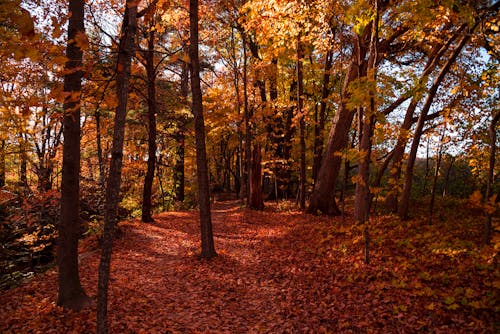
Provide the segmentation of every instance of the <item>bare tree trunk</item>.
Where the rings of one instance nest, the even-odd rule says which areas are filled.
[[[134,53],[135,47],[135,38],[137,30],[137,15],[138,1],[134,0],[127,0],[123,19],[121,36],[119,46],[116,74],[116,95],[118,102],[115,114],[113,140],[110,165],[106,191],[105,203],[104,226],[102,241],[101,257],[99,267],[98,292],[97,319],[97,334],[104,334],[108,333],[107,317],[108,295],[108,289],[113,238],[117,217],[121,179],[125,125],[128,101],[129,83],[131,67],[131,59]]]
[[[441,165],[442,157],[443,146],[443,142],[445,134],[445,128],[443,128],[442,133],[440,137],[440,142],[439,142],[437,158],[434,174],[432,187],[431,196],[429,207],[429,224],[432,224],[432,220],[434,211],[435,197],[437,186],[437,182]]]
[[[176,161],[174,167],[174,188],[176,201],[183,202],[185,197],[185,171],[184,167],[185,161],[185,142],[186,120],[183,116],[178,123],[178,129],[176,133],[175,138],[177,144],[176,149]],[[183,62],[182,66],[181,79],[181,87],[180,87],[182,103],[187,106],[188,105],[189,83],[189,64]]]
[[[191,83],[193,106],[192,108],[195,120],[196,154],[197,166],[198,188],[198,197],[200,211],[201,244],[202,242],[201,258],[209,259],[217,255],[215,250],[213,237],[211,217],[208,172],[205,141],[205,134],[202,103],[202,95],[200,83],[200,69],[198,49],[198,0],[190,0],[190,5],[189,9],[190,17],[190,45],[189,50],[191,74]]]
[[[63,105],[64,113],[63,123],[64,131],[63,161],[62,170],[61,198],[60,221],[58,227],[58,239],[57,258],[58,270],[58,293],[57,304],[62,307],[77,310],[87,306],[90,300],[82,287],[79,276],[78,257],[78,242],[80,231],[80,209],[79,188],[80,166],[80,114],[82,69],[83,51],[74,38],[80,34],[85,34],[84,19],[84,0],[69,0],[69,12],[72,14],[69,19],[66,55],[68,59],[65,65],[66,73],[64,77],[64,92],[67,94]]]
[[[260,144],[256,143],[253,149],[251,164],[251,172],[250,195],[250,199],[249,208],[257,210],[263,210],[264,206],[262,188],[262,175],[261,160],[262,158]]]
[[[2,138],[0,148],[0,187],[4,187],[6,182],[6,154],[5,150],[6,146],[6,140]]]
[[[152,189],[154,178],[156,159],[156,139],[157,135],[156,122],[157,103],[156,100],[156,77],[154,59],[155,31],[153,30],[149,30],[148,48],[146,55],[146,67],[148,91],[148,154],[147,169],[144,181],[142,209],[142,222],[153,222],[154,220],[152,216]]]
[[[244,103],[244,110],[245,136],[245,160],[244,181],[243,183],[245,192],[246,204],[249,205],[250,201],[250,184],[251,144],[252,136],[250,123],[251,113],[249,109],[248,102],[248,96],[247,61],[246,42],[244,38],[243,43],[243,81]]]
[[[105,166],[104,162],[102,146],[101,127],[101,115],[99,110],[98,109],[95,113],[96,129],[96,137],[97,151],[99,170],[99,178],[98,182],[101,189],[104,193],[105,175]]]
[[[493,184],[494,180],[494,174],[496,155],[496,130],[497,124],[500,119],[500,111],[497,111],[492,120],[489,127],[490,147],[489,169],[488,170],[487,185],[485,197],[487,204],[490,199]],[[489,245],[491,242],[493,227],[492,229],[492,216],[495,212],[490,212],[490,210],[486,210],[486,218],[484,226],[483,240],[486,245]]]
[[[303,73],[302,64],[303,52],[299,34],[297,38],[297,65],[296,63],[297,71],[297,113],[299,117],[300,139],[300,180],[299,201],[301,210],[305,210],[306,196],[306,151],[305,134],[306,130],[305,117],[303,109]]]

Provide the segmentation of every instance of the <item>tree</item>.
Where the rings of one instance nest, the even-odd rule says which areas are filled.
[[[211,217],[208,172],[205,139],[205,130],[203,114],[202,98],[202,94],[200,82],[200,66],[198,50],[199,46],[198,25],[198,0],[190,0],[189,4],[190,24],[190,41],[189,52],[191,79],[192,103],[192,111],[194,115],[196,146],[196,158],[198,185],[198,199],[200,211],[201,248],[201,258],[209,259],[217,255],[214,246]]]
[[[153,29],[155,22],[153,13],[151,19],[147,42],[147,50],[144,52],[146,64],[145,64],[147,75],[147,81],[148,129],[148,153],[147,170],[144,180],[142,210],[142,222],[153,222],[154,220],[151,213],[152,207],[152,190],[156,161],[156,151],[157,147],[156,142],[157,133],[156,124],[156,114],[157,110],[156,93],[156,80],[155,53],[154,44],[155,46],[155,30]]]
[[[83,289],[79,278],[78,267],[78,241],[80,232],[79,199],[80,153],[80,112],[82,69],[83,52],[82,47],[85,40],[84,15],[84,0],[69,0],[69,19],[66,55],[68,59],[65,66],[66,73],[64,77],[64,90],[66,94],[63,107],[64,111],[63,125],[64,129],[63,163],[62,170],[61,199],[61,215],[58,230],[59,236],[58,240],[57,261],[59,270],[58,281],[58,297],[57,304],[66,308],[78,310],[86,306],[89,302],[89,298]]]
[[[107,311],[108,289],[113,238],[116,222],[117,224],[117,212],[119,200],[123,154],[125,122],[126,118],[129,88],[129,84],[131,65],[131,59],[135,50],[135,40],[137,29],[138,5],[138,1],[134,0],[127,0],[126,2],[122,25],[120,41],[118,48],[118,55],[116,71],[116,97],[118,102],[115,113],[114,124],[113,140],[110,165],[105,197],[104,229],[102,238],[101,257],[99,268],[98,293],[97,318],[97,333],[104,334],[108,332],[107,317]]]

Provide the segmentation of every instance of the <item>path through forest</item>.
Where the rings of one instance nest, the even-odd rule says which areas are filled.
[[[200,248],[198,211],[161,213],[155,217],[156,223],[145,224],[135,220],[120,223],[121,234],[114,247],[110,288],[110,327],[112,333],[272,333],[383,332],[388,333],[426,331],[433,329],[437,332],[470,332],[491,330],[492,318],[484,312],[458,307],[454,309],[446,307],[455,303],[442,302],[442,293],[448,293],[446,286],[437,286],[427,276],[420,280],[415,271],[425,272],[432,277],[433,273],[424,268],[425,261],[413,267],[398,260],[399,255],[404,258],[405,254],[385,254],[381,251],[383,242],[374,247],[373,264],[367,266],[362,263],[362,243],[352,227],[342,227],[339,219],[316,217],[275,205],[262,213],[241,208],[238,201],[214,204],[213,213],[214,236],[218,257],[209,261],[197,259]],[[56,298],[56,270],[52,269],[20,287],[3,293],[0,299],[0,333],[91,333],[95,331],[95,308],[78,313],[63,310],[53,304]],[[99,256],[95,240],[89,239],[82,242],[81,264],[82,282],[87,292],[95,297]],[[438,272],[453,270],[454,263],[437,268]],[[428,281],[428,287],[421,286]]]

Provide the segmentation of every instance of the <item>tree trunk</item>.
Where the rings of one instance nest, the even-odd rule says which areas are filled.
[[[306,151],[305,134],[306,130],[305,117],[303,109],[303,74],[302,63],[303,53],[302,46],[300,42],[300,34],[297,38],[297,108],[297,114],[299,118],[299,123],[300,131],[299,135],[300,139],[300,178],[299,201],[301,210],[305,210],[306,198]]]
[[[243,43],[243,82],[244,104],[244,114],[243,114],[245,126],[245,145],[244,149],[245,153],[244,174],[243,172],[244,178],[243,186],[247,207],[250,203],[250,170],[251,144],[252,136],[250,123],[251,113],[249,109],[248,100],[248,83],[247,72],[248,68],[247,63],[247,59],[246,42],[244,38]]]
[[[364,60],[367,48],[362,45],[354,49],[351,61],[346,76],[342,90],[342,94],[345,98],[340,103],[339,109],[336,114],[333,121],[333,125],[330,131],[327,144],[318,173],[317,182],[315,183],[309,206],[306,212],[315,214],[319,212],[329,215],[339,215],[340,211],[335,200],[335,183],[339,174],[342,159],[339,153],[346,147],[348,140],[348,136],[354,115],[354,111],[348,108],[346,102],[349,97],[347,90],[349,84],[357,78],[366,74],[366,61],[359,63],[358,58]]]
[[[262,188],[262,171],[261,162],[262,158],[261,153],[261,149],[259,144],[255,144],[253,150],[251,164],[251,175],[250,192],[251,196],[249,206],[251,209],[258,210],[263,210],[264,206]]]
[[[99,169],[99,178],[98,182],[102,193],[104,192],[105,178],[105,165],[103,155],[102,145],[101,128],[101,115],[99,110],[96,110],[95,114],[96,128],[96,137],[97,153]]]
[[[441,165],[443,148],[443,142],[445,134],[445,128],[443,128],[438,148],[436,165],[433,177],[431,196],[429,207],[429,224],[432,224],[432,221],[434,210],[435,199],[437,187],[437,182]]]
[[[404,119],[398,134],[397,141],[392,158],[392,162],[390,166],[390,172],[388,184],[390,189],[386,197],[385,204],[386,208],[391,212],[396,213],[398,209],[398,197],[401,189],[400,184],[400,180],[402,168],[405,149],[409,138],[409,132],[414,122],[413,121],[414,114],[421,98],[417,93],[412,99],[406,111]],[[426,81],[428,76],[437,66],[441,58],[449,48],[451,44],[465,27],[464,25],[457,30],[457,33],[450,37],[447,42],[440,46],[436,46],[432,52],[427,62],[423,72],[417,85],[420,86]]]
[[[496,131],[497,124],[500,119],[500,111],[497,111],[492,120],[489,127],[490,146],[489,151],[490,155],[489,160],[489,165],[487,181],[487,185],[485,197],[485,201],[488,203],[490,199],[493,184],[494,180],[494,174],[496,155]],[[493,227],[492,229],[492,216],[495,212],[490,212],[490,210],[486,210],[486,218],[484,226],[483,240],[486,245],[489,245],[491,242]]]
[[[157,135],[156,122],[157,103],[156,102],[156,77],[154,60],[155,30],[149,30],[148,48],[146,55],[146,67],[148,91],[148,154],[147,169],[144,181],[142,209],[142,222],[153,222],[154,220],[152,216],[152,189],[154,178],[156,159],[156,139]]]
[[[370,98],[370,104],[368,114],[366,108],[359,108],[360,131],[361,138],[359,142],[359,150],[361,157],[358,163],[358,171],[355,196],[355,219],[360,226],[364,225],[364,243],[365,263],[369,265],[370,259],[370,239],[368,222],[370,214],[371,195],[370,186],[370,168],[373,130],[375,123],[377,108],[375,101],[375,97],[377,93],[376,81],[377,77],[378,19],[378,0],[374,0],[374,7],[375,17],[371,25],[371,32],[369,56],[368,62],[366,79],[371,80],[373,85],[369,92]]]
[[[135,49],[134,43],[137,30],[137,13],[138,1],[134,0],[127,0],[123,19],[121,36],[119,46],[116,72],[116,97],[118,101],[115,114],[113,139],[110,166],[106,190],[104,222],[104,228],[102,242],[101,257],[99,267],[98,292],[97,319],[97,334],[104,334],[108,332],[107,318],[108,290],[112,249],[113,236],[116,223],[120,189],[126,116],[128,100],[129,83],[131,67],[131,59],[134,53]]]
[[[6,146],[6,140],[2,138],[0,146],[0,187],[4,187],[6,182],[6,154],[5,150]]]
[[[329,87],[330,75],[330,71],[332,66],[333,58],[333,52],[329,50],[325,58],[325,63],[323,76],[322,91],[320,106],[319,115],[315,121],[314,136],[314,157],[312,171],[312,177],[315,184],[316,182],[318,173],[322,158],[322,154],[324,143],[324,129],[326,120],[327,108],[327,101],[330,91]]]
[[[200,210],[201,248],[201,258],[209,259],[217,255],[215,250],[213,237],[210,206],[210,201],[208,171],[206,152],[204,122],[202,104],[202,95],[200,83],[200,69],[198,43],[198,0],[190,0],[189,15],[190,13],[190,43],[189,52],[191,75],[191,81],[192,97],[193,103],[192,108],[194,116],[195,127],[196,147],[197,174],[198,180],[198,198]]]
[[[63,106],[64,112],[63,124],[64,138],[62,173],[60,221],[58,225],[58,245],[57,252],[58,276],[58,293],[57,304],[68,309],[78,310],[88,305],[90,300],[86,294],[80,282],[78,266],[78,242],[80,231],[80,219],[79,212],[80,208],[79,193],[80,161],[80,119],[82,67],[83,52],[74,39],[77,35],[85,33],[84,22],[84,0],[69,0],[69,13],[71,13],[68,26],[68,36],[66,54],[68,60],[65,65],[64,88],[66,95]]]
[[[423,131],[424,124],[429,110],[433,102],[434,98],[441,83],[469,38],[469,35],[463,35],[458,45],[450,56],[438,75],[435,79],[429,91],[419,116],[414,134],[408,161],[405,172],[405,178],[403,190],[401,197],[400,205],[398,209],[398,214],[402,220],[408,219],[410,195],[413,178],[413,170],[416,158],[418,148]]]
[[[185,161],[185,140],[186,126],[187,120],[183,115],[178,121],[178,128],[176,132],[175,138],[177,146],[176,147],[176,161],[174,167],[174,188],[176,201],[183,202],[185,198],[185,171],[184,167]],[[182,104],[188,107],[189,81],[189,64],[185,62],[182,65],[180,91]]]

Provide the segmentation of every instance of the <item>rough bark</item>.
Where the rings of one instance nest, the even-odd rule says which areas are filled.
[[[138,1],[134,0],[127,0],[123,19],[121,36],[119,46],[116,72],[116,95],[118,102],[115,114],[111,158],[105,196],[104,230],[102,240],[101,257],[99,267],[98,292],[97,319],[97,334],[104,334],[108,332],[107,318],[108,298],[108,290],[112,249],[113,236],[117,219],[117,212],[119,201],[119,195],[121,180],[125,125],[128,100],[129,83],[131,66],[131,59],[135,51],[134,43],[137,30],[137,11]]]
[[[145,56],[146,60],[147,83],[148,97],[148,154],[147,169],[144,181],[143,191],[142,212],[142,222],[153,222],[154,220],[152,216],[152,189],[154,178],[156,159],[156,150],[157,146],[156,141],[157,134],[156,123],[157,104],[156,99],[156,75],[154,59],[155,30],[149,31],[148,45],[148,49]]]
[[[197,174],[198,182],[198,197],[200,212],[201,246],[201,258],[209,259],[217,255],[214,246],[210,206],[210,201],[208,171],[206,151],[204,122],[202,104],[202,95],[200,81],[199,44],[198,21],[198,0],[190,0],[189,14],[190,18],[190,39],[189,56],[190,60],[192,100],[193,102],[192,109],[194,116],[195,127],[196,149]]]
[[[88,305],[90,300],[82,287],[79,276],[78,257],[78,242],[80,230],[80,221],[79,212],[80,208],[79,193],[80,159],[80,109],[82,70],[83,52],[76,42],[75,37],[79,34],[85,34],[84,21],[84,0],[69,0],[69,12],[68,39],[66,53],[68,60],[65,66],[66,72],[64,79],[64,91],[66,95],[63,106],[64,112],[63,124],[64,128],[64,138],[62,172],[60,221],[58,225],[58,245],[57,252],[58,276],[58,291],[57,304],[68,309],[78,310]]]

